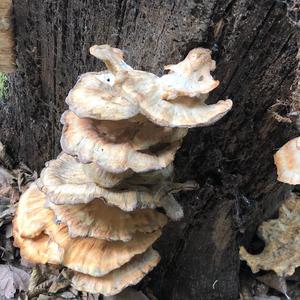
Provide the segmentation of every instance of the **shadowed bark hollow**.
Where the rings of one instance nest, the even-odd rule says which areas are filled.
[[[277,182],[273,158],[274,152],[290,138],[297,136],[296,131],[291,124],[274,115],[274,111],[284,116],[289,110],[297,80],[297,47],[295,30],[286,16],[286,6],[279,1],[267,0],[194,0],[190,1],[126,0],[99,1],[91,0],[34,0],[28,1],[14,0],[17,71],[10,79],[11,95],[7,102],[1,103],[0,122],[0,137],[15,158],[28,164],[31,168],[40,170],[46,161],[56,156],[60,151],[59,141],[61,132],[60,115],[66,108],[64,101],[68,91],[74,84],[78,75],[87,71],[99,70],[103,65],[88,54],[89,45],[106,43],[125,50],[126,61],[135,68],[161,74],[163,65],[178,62],[193,48],[200,46],[212,49],[214,58],[217,62],[217,69],[214,76],[222,82],[208,100],[231,98],[234,103],[232,111],[213,126],[191,130],[176,158],[177,177],[182,180],[195,179],[200,185],[200,190],[181,194],[177,197],[185,208],[185,218],[180,222],[170,224],[156,246],[162,255],[162,262],[141,284],[142,289],[149,285],[159,300],[239,299],[239,264],[238,249],[241,242],[248,245],[251,241],[257,225],[275,213],[290,187]]]

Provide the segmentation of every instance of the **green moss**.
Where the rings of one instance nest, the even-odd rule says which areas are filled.
[[[7,84],[7,76],[5,74],[1,73],[0,74],[0,100],[2,100],[6,98],[7,98],[8,93]]]

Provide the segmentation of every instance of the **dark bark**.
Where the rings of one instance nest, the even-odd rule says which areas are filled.
[[[292,93],[296,86],[297,52],[295,30],[287,18],[285,4],[271,0],[233,0],[173,1],[119,0],[105,1],[83,0],[36,0],[28,1],[14,0],[15,13],[16,47],[18,70],[10,79],[12,93],[9,101],[3,104],[0,115],[1,128],[0,133],[1,140],[8,145],[12,154],[33,168],[40,170],[46,160],[53,158],[59,153],[60,117],[65,108],[64,99],[80,73],[100,69],[100,63],[88,55],[89,45],[107,43],[126,50],[126,60],[135,68],[161,73],[163,65],[178,62],[194,47],[201,46],[212,48],[217,64],[215,76],[222,84],[211,96],[209,100],[233,98],[234,106],[231,112],[214,126],[191,130],[177,156],[176,165],[179,179],[196,179],[202,187],[197,191],[182,194],[178,197],[185,209],[184,221],[169,225],[157,246],[162,256],[162,264],[141,285],[150,285],[158,299],[186,300],[237,299],[239,290],[239,264],[238,249],[240,241],[249,245],[257,226],[263,220],[273,215],[290,187],[276,182],[276,173],[272,157],[275,151],[290,138],[296,136],[296,131],[290,123],[280,122],[275,118],[271,108],[278,99],[282,104],[277,107],[277,112],[284,116],[289,110],[293,98]]]

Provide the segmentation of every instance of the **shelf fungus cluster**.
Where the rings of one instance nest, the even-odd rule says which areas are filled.
[[[9,73],[14,71],[15,69],[14,52],[13,54],[14,48],[14,41],[13,36],[12,21],[11,19],[13,6],[12,4],[12,0],[1,0],[0,3],[0,72]]]
[[[173,194],[181,190],[195,189],[197,185],[193,182],[177,183],[173,181],[173,160],[189,127],[205,126],[214,123],[229,111],[232,105],[231,99],[209,105],[204,104],[208,93],[218,85],[218,81],[214,80],[210,73],[215,67],[215,62],[211,59],[210,51],[200,48],[192,50],[180,64],[167,66],[169,73],[161,77],[146,72],[134,70],[123,61],[123,52],[107,45],[91,47],[90,52],[105,63],[107,71],[84,73],[68,95],[66,101],[70,109],[64,113],[61,120],[64,126],[61,139],[62,153],[54,160],[47,163],[40,176],[21,197],[16,216],[13,224],[15,243],[20,249],[22,257],[33,263],[61,265],[69,269],[71,284],[79,290],[94,293],[100,293],[106,296],[117,294],[126,287],[137,283],[156,266],[160,259],[159,254],[151,246],[159,237],[168,220],[179,220],[183,215],[182,207],[176,202]]]

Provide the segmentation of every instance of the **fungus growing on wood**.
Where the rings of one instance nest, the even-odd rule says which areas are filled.
[[[277,180],[286,183],[293,185],[300,184],[300,136],[291,140],[284,145],[275,153],[274,158],[275,164],[277,168],[277,172],[278,176]]]
[[[208,93],[218,85],[218,81],[213,79],[210,73],[216,67],[209,51],[201,48],[192,50],[185,60],[179,64],[166,67],[170,72],[160,78],[150,73],[134,70],[124,62],[122,51],[106,45],[94,46],[90,49],[92,54],[104,61],[108,71],[86,73],[80,77],[74,88],[70,91],[66,101],[70,108],[62,115],[63,131],[61,141],[63,152],[54,160],[47,163],[38,180],[21,196],[13,228],[16,246],[20,247],[21,255],[30,262],[35,263],[62,265],[68,268],[72,285],[79,290],[108,296],[117,294],[130,285],[136,284],[157,265],[160,258],[158,253],[152,248],[168,218],[178,221],[183,215],[183,209],[172,194],[182,190],[195,189],[199,186],[195,182],[175,183],[174,179],[173,160],[187,131],[187,127],[203,126],[211,124],[223,116],[232,106],[231,100],[221,101],[210,106],[204,103]],[[156,207],[162,207],[166,214],[156,211]]]
[[[45,264],[47,263],[55,265],[60,265],[62,252],[58,245],[50,239],[48,235],[44,234],[40,234],[40,235],[34,238],[22,238],[15,224],[13,233],[14,235],[14,245],[20,249],[20,253],[23,259],[24,259],[31,263],[36,264]]]
[[[67,227],[63,225],[57,225],[53,223],[45,229],[51,239],[62,249],[63,253],[61,264],[62,264],[71,269],[89,275],[99,277],[104,275],[128,262],[136,255],[145,252],[156,240],[161,234],[159,230],[152,233],[136,233],[131,240],[125,243],[122,241],[109,241],[92,238],[72,238],[69,236]]]
[[[20,237],[25,238],[34,238],[39,236],[44,230],[47,224],[50,223],[53,217],[49,210],[43,209],[45,202],[45,197],[43,193],[37,187],[36,183],[32,183],[30,188],[26,190],[24,194],[22,194],[22,198],[19,202],[16,214],[17,216],[14,220],[16,230],[18,230]]]
[[[137,209],[130,213],[122,211],[121,209],[115,206],[108,206],[100,199],[95,199],[87,205],[83,204],[71,205],[56,205],[50,204],[50,208],[55,213],[56,220],[67,225],[69,233],[72,237],[91,237],[99,239],[128,241],[131,240],[136,232],[150,233],[160,229],[167,223],[167,219],[165,215],[152,209]]]
[[[134,209],[141,207],[155,207],[155,202],[159,200],[160,195],[148,189],[114,189],[104,188],[93,182],[88,178],[82,168],[77,168],[78,172],[74,173],[75,177],[72,177],[72,171],[75,171],[78,164],[75,160],[70,160],[64,155],[58,160],[54,160],[49,163],[47,167],[43,169],[40,179],[36,183],[42,191],[46,193],[47,201],[58,205],[67,204],[72,204],[88,203],[92,201],[96,198],[101,198],[106,201],[107,204],[117,206],[126,211],[131,211]],[[60,163],[70,162],[70,175],[61,173],[63,172],[65,166]]]
[[[57,159],[46,163],[46,167],[42,170],[40,179],[36,183],[39,188],[46,194],[47,205],[55,204],[62,205],[88,203],[92,201],[96,198],[101,198],[109,205],[114,205],[125,211],[131,211],[138,208],[147,208],[164,207],[165,201],[161,202],[162,198],[179,190],[185,190],[196,189],[195,182],[188,182],[184,184],[172,183],[173,167],[171,165],[164,169],[157,171],[135,174],[129,172],[118,174],[109,173],[103,170],[95,164],[83,164],[79,162],[73,157],[63,153]],[[108,188],[101,187],[101,185],[108,186]],[[132,174],[129,178],[129,174]]]
[[[90,119],[81,119],[72,112],[68,111],[63,114],[62,119],[64,127],[61,139],[61,144],[63,151],[71,155],[77,156],[80,161],[84,163],[95,162],[106,171],[114,173],[121,173],[130,169],[136,172],[144,172],[152,170],[157,170],[168,166],[174,159],[175,154],[180,146],[179,141],[172,141],[176,138],[166,138],[167,145],[159,151],[152,153],[145,153],[138,150],[145,150],[145,144],[150,142],[143,139],[148,137],[142,133],[134,140],[137,130],[137,125],[129,122],[127,129],[125,124],[117,125],[110,121],[105,122],[97,121]],[[185,131],[181,136],[176,129],[175,132],[176,136],[180,141],[186,133]],[[158,142],[158,139],[149,135],[149,140],[153,139]],[[162,137],[159,142],[164,143],[164,139]],[[155,130],[151,132],[155,135]],[[174,143],[167,143],[170,141]]]
[[[204,102],[208,96],[208,92],[218,86],[219,82],[214,81],[210,73],[215,67],[215,63],[211,58],[210,51],[202,48],[193,49],[188,55],[185,60],[176,65],[171,65],[166,67],[171,73],[158,77],[153,74],[147,72],[134,70],[123,61],[123,56],[116,52],[114,47],[103,46],[93,46],[90,50],[91,54],[102,60],[106,65],[113,79],[112,84],[113,91],[118,91],[118,95],[129,100],[135,105],[139,105],[139,111],[153,122],[161,126],[174,127],[188,127],[205,126],[213,124],[225,115],[232,108],[232,100],[220,100],[217,104],[207,105]]]
[[[114,223],[115,230],[110,232],[114,238],[115,231],[126,231],[126,229],[117,226],[122,226],[127,227],[131,233],[131,239],[125,243],[121,240],[113,241],[109,241],[102,239],[86,237],[88,238],[79,237],[73,238],[69,233],[67,225],[63,223],[59,224],[55,224],[55,215],[52,210],[44,207],[45,203],[45,194],[39,190],[34,182],[27,191],[23,195],[17,211],[17,217],[14,222],[15,243],[25,255],[27,259],[33,262],[41,260],[45,263],[47,258],[51,256],[51,263],[53,263],[53,250],[59,249],[61,253],[58,263],[66,266],[73,270],[94,276],[101,276],[108,273],[126,263],[135,255],[145,252],[151,245],[161,234],[160,230],[145,230],[152,233],[146,233],[135,231],[131,228],[130,215],[123,216],[124,222]],[[154,211],[150,213],[147,221],[147,211],[141,213],[144,215],[139,218],[135,216],[135,227],[140,222],[142,228],[148,222],[149,228],[153,225],[149,222],[159,222],[155,229],[160,229],[165,223],[165,218],[159,213]],[[51,254],[47,252],[43,254],[47,238],[45,235],[49,236]],[[31,248],[36,246],[39,256],[30,255],[28,244]],[[35,214],[31,213],[26,215],[24,214],[29,211],[32,206]],[[126,212],[118,211],[118,216],[121,217]],[[34,234],[27,226],[34,226]],[[88,217],[93,218],[86,213],[86,223],[89,222]],[[158,220],[153,220],[156,213]],[[77,213],[77,218],[83,217]],[[107,217],[107,222],[110,222],[109,217]],[[74,213],[74,218],[76,222],[76,216]],[[100,258],[95,261],[95,257]],[[138,211],[133,213],[137,215]],[[108,240],[110,239],[107,232]]]
[[[75,86],[69,93],[66,102],[69,106],[70,110],[77,114],[80,118],[91,118],[103,120],[120,120],[132,118],[139,113],[138,106],[133,104],[125,98],[120,96],[112,87],[114,83],[114,77],[109,71],[104,71],[102,72],[92,72],[81,75]]]
[[[249,254],[244,247],[241,247],[240,252],[241,259],[247,261],[247,264],[251,267],[253,274],[261,270],[272,270],[280,276],[289,276],[293,274],[296,267],[300,266],[300,253],[299,255],[300,238],[299,234],[300,228],[300,199],[296,194],[291,194],[282,205],[279,211],[279,218],[277,219],[267,221],[262,223],[258,230],[258,234],[265,242],[265,247],[262,253],[255,255]]]
[[[14,52],[14,46],[13,33],[11,17],[12,13],[12,0],[1,0],[0,5],[0,71],[6,73],[12,73],[15,69]]]
[[[100,293],[105,296],[109,296],[117,294],[121,291],[128,286],[136,284],[149,272],[157,265],[160,259],[158,252],[150,248],[148,251],[143,254],[135,256],[131,261],[120,268],[111,272],[103,277],[95,277],[80,273],[76,272],[71,281],[73,286],[77,289],[83,291],[91,293]]]
[[[132,174],[131,172],[119,173],[119,174],[107,172],[94,163],[86,164],[82,164],[74,157],[62,152],[57,158],[46,163],[46,167],[42,170],[40,178],[44,186],[49,186],[53,185],[57,187],[64,183],[77,185],[84,184],[90,184],[94,183],[103,188],[111,188],[117,185]]]

